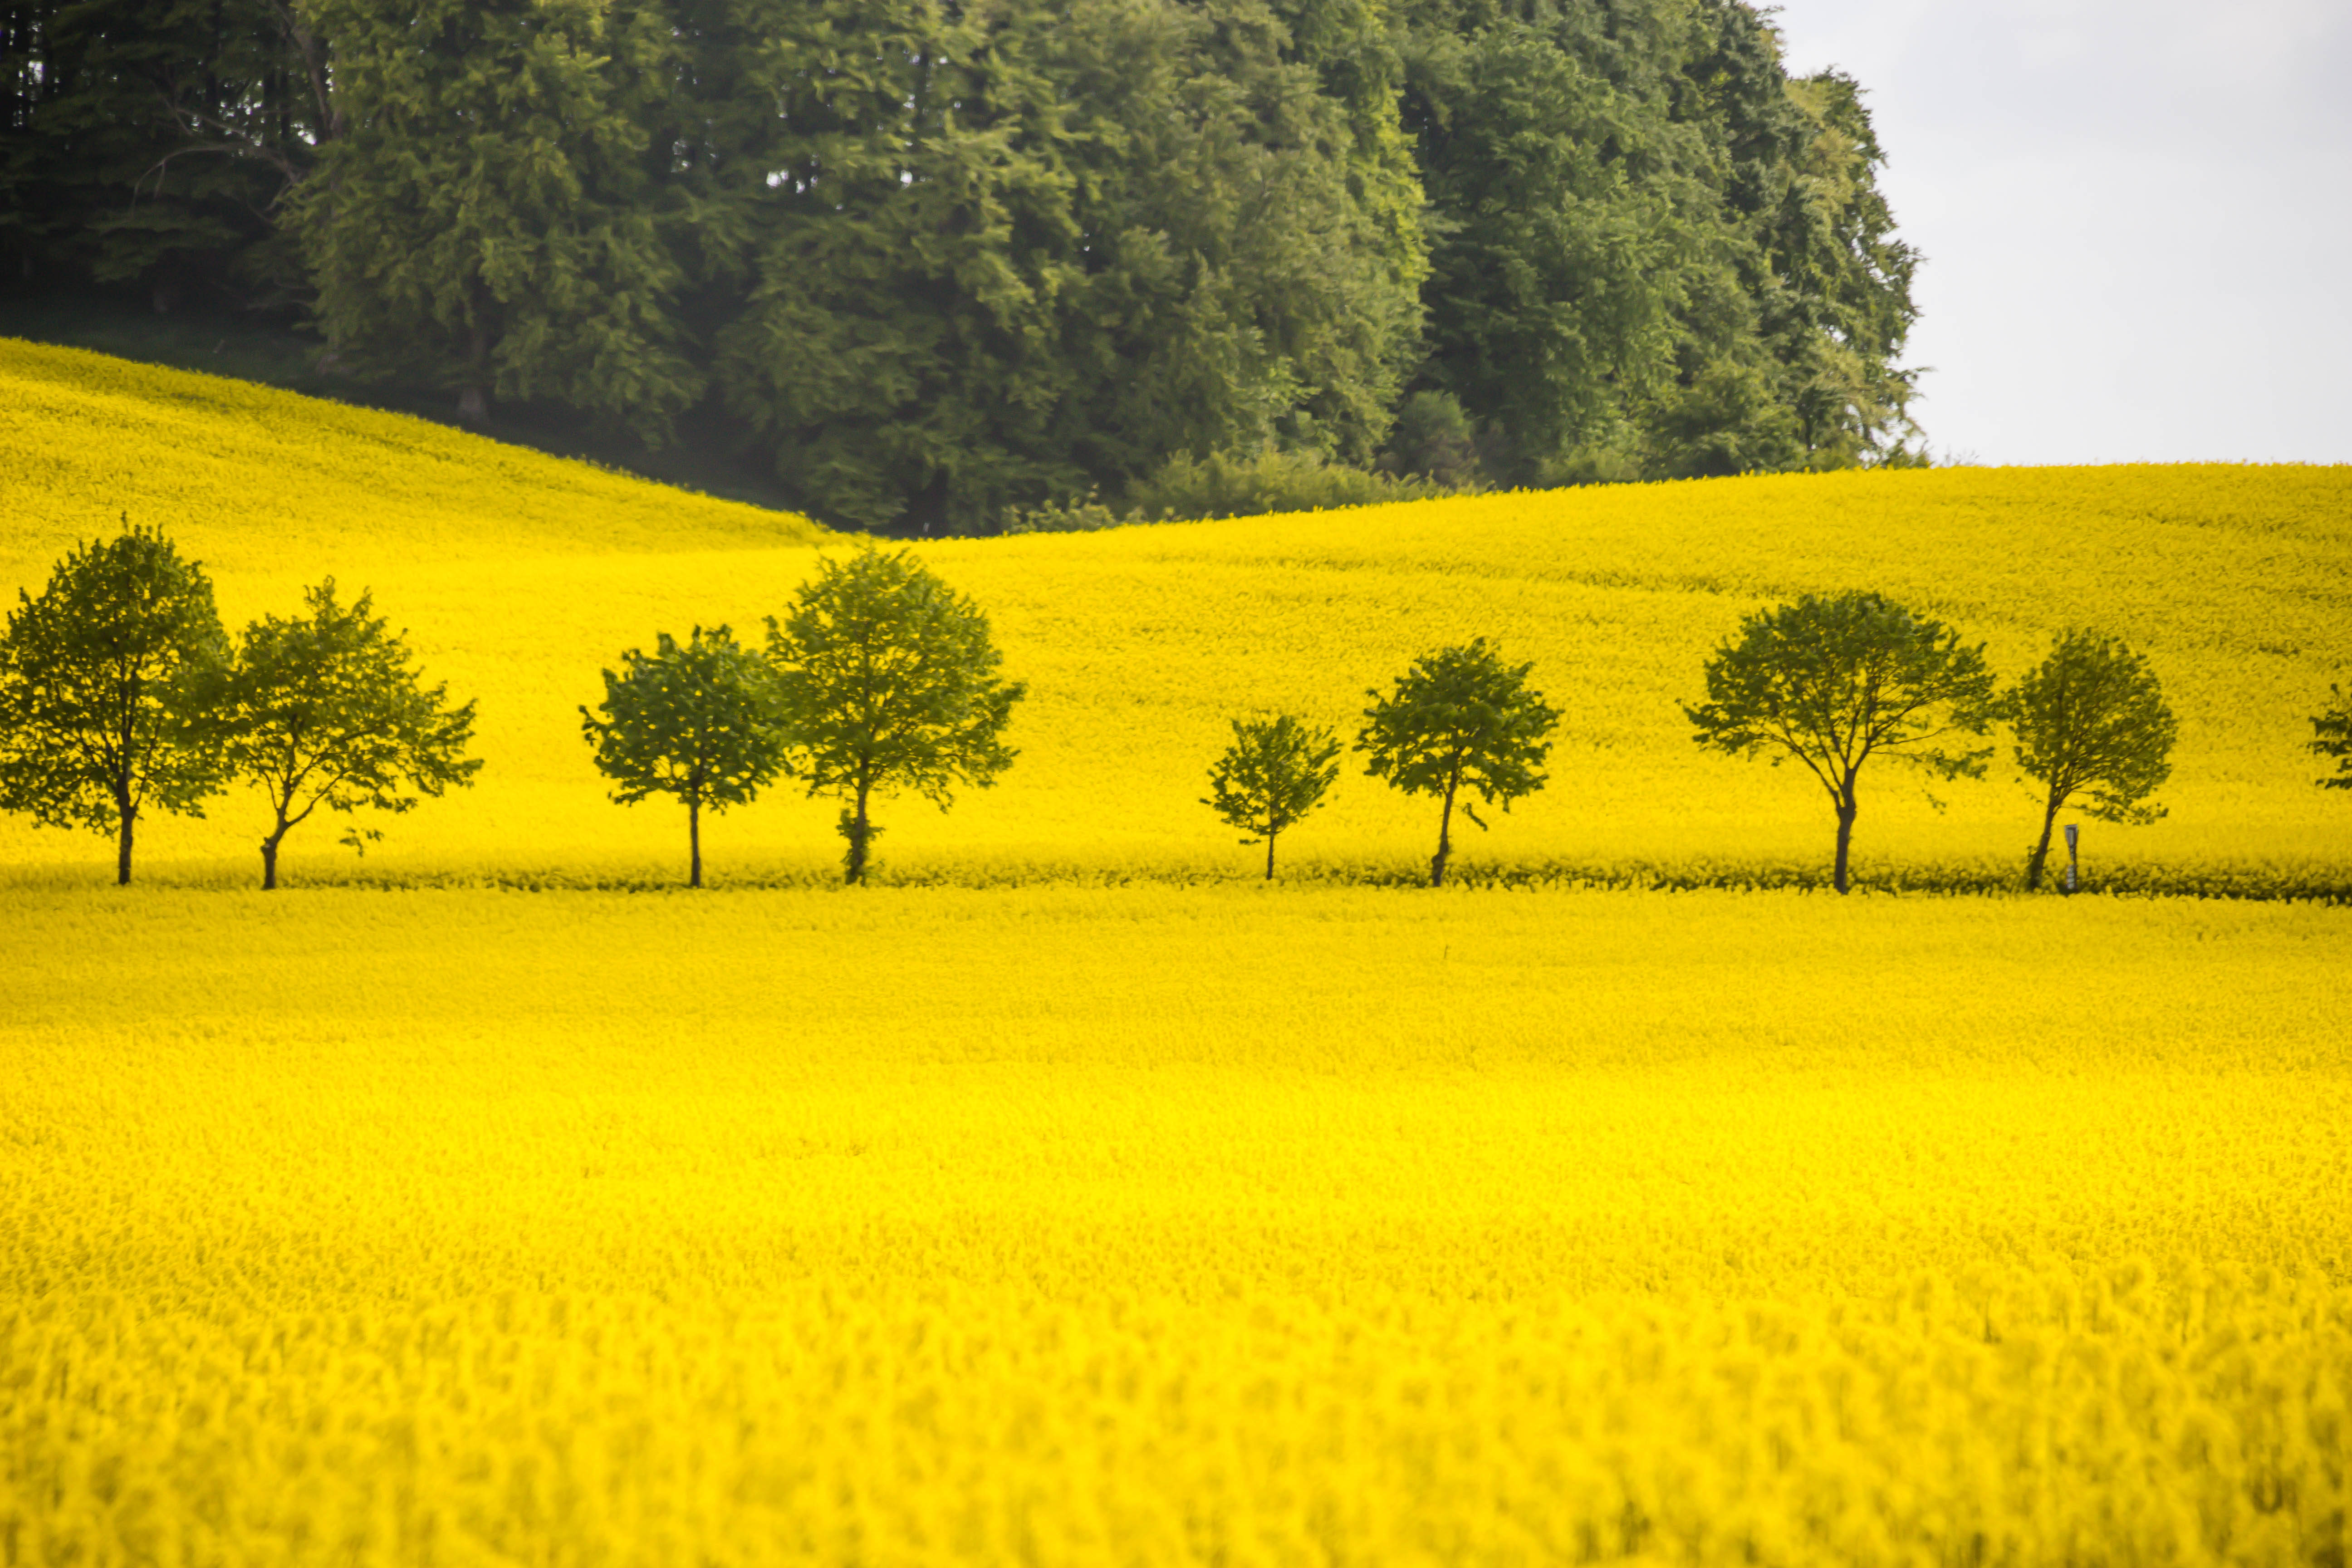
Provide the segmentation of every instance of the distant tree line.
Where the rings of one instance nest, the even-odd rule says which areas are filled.
[[[1917,461],[1904,351],[1916,263],[1875,182],[1883,156],[1857,83],[1834,72],[1790,78],[1766,15],[1745,0],[38,0],[0,6],[0,266],[12,275],[139,288],[162,310],[198,298],[306,315],[349,374],[442,390],[473,418],[501,399],[546,401],[659,444],[689,412],[769,458],[791,496],[822,520],[870,531],[976,532],[1093,504],[1152,516],[1218,475],[1314,496],[1318,468],[1461,489]]]
[[[116,837],[119,882],[131,881],[135,826],[151,809],[194,815],[233,778],[258,786],[273,818],[261,844],[265,889],[277,887],[279,845],[317,810],[401,812],[472,781],[474,707],[425,686],[366,594],[344,606],[331,577],[307,592],[305,615],[257,619],[232,644],[216,617],[209,579],[161,534],[127,525],[122,534],[71,551],[38,597],[25,591],[0,636],[0,808]],[[986,614],[905,549],[886,552],[868,543],[846,560],[824,560],[756,649],[722,626],[625,652],[581,727],[619,805],[668,795],[687,809],[689,886],[703,885],[702,816],[751,803],[779,780],[839,801],[845,881],[862,884],[871,868],[877,799],[912,791],[946,811],[957,787],[988,787],[1016,758],[1003,735],[1026,684],[1003,679]],[[2006,689],[1958,631],[1873,593],[1849,590],[1755,611],[1704,661],[1705,702],[1683,708],[1702,748],[1799,765],[1822,792],[1836,818],[1832,886],[1847,893],[1863,770],[1875,757],[1948,778],[1984,776],[1995,746],[1974,743],[2006,721],[2020,777],[2036,787],[2042,813],[2022,878],[2029,891],[2042,884],[2057,817],[2071,805],[2097,821],[2147,825],[2166,815],[2150,798],[2168,779],[2179,726],[2146,658],[2111,637],[2078,627],[2057,633],[2045,658]],[[1440,804],[1430,886],[1445,882],[1456,810],[1484,831],[1478,805],[1502,807],[1540,791],[1559,712],[1484,637],[1417,658],[1386,691],[1371,688],[1354,745],[1368,775]],[[1323,805],[1341,769],[1336,732],[1286,713],[1235,720],[1201,803],[1265,851],[1265,877],[1276,877],[1276,842]],[[2352,790],[2352,700],[2333,686],[2307,750],[2336,763],[2319,787]],[[377,831],[354,827],[342,841],[362,851]]]

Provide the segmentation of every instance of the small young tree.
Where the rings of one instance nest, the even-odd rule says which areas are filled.
[[[769,656],[775,668],[779,712],[811,795],[831,794],[845,801],[837,827],[845,841],[845,882],[863,882],[878,827],[869,818],[869,800],[875,794],[912,789],[946,811],[955,783],[986,788],[1016,754],[1001,741],[1013,704],[1026,693],[1024,683],[1000,680],[987,616],[967,597],[958,595],[907,550],[884,553],[869,545],[845,563],[824,561],[783,619],[768,618]]]
[[[594,764],[618,785],[609,798],[630,805],[658,793],[675,795],[688,807],[691,888],[703,885],[698,821],[702,813],[752,802],[761,788],[786,771],[786,740],[774,720],[768,671],[755,651],[736,644],[727,626],[708,631],[697,626],[686,646],[661,633],[652,657],[634,648],[624,654],[622,671],[605,670],[602,719],[582,706],[583,733],[595,750]]]
[[[23,593],[0,640],[0,808],[27,813],[45,825],[115,834],[119,885],[131,882],[135,824],[149,808],[202,816],[202,798],[219,790],[224,765],[217,746],[190,727],[193,679],[227,658],[227,646],[208,580],[198,563],[183,560],[160,531],[128,527],[115,540],[76,547],[58,566],[38,599]]]
[[[2164,806],[2143,804],[2168,777],[2178,724],[2147,661],[2117,641],[2085,631],[2069,630],[2057,637],[2046,660],[2021,678],[2001,704],[2014,730],[2016,763],[2044,792],[2045,817],[2026,865],[2026,887],[2040,888],[2057,815],[2075,795],[2084,795],[2086,814],[2098,820],[2143,826],[2165,816]]]
[[[2352,695],[2331,684],[2331,695],[2336,705],[2311,719],[2315,738],[2306,744],[2314,754],[2336,759],[2337,765],[2335,774],[2315,781],[2322,788],[2352,790]]]
[[[1548,777],[1541,770],[1559,713],[1525,685],[1533,664],[1507,667],[1483,638],[1416,659],[1386,697],[1374,689],[1356,748],[1367,754],[1367,773],[1409,794],[1442,796],[1439,844],[1431,863],[1431,887],[1442,886],[1451,850],[1450,821],[1459,795],[1466,788],[1485,803],[1508,808],[1514,800],[1540,789]],[[1484,831],[1487,826],[1468,799],[1461,799],[1463,812]]]
[[[1234,740],[1210,770],[1211,796],[1202,799],[1227,825],[1249,835],[1242,843],[1265,842],[1265,879],[1274,879],[1276,838],[1315,809],[1337,776],[1340,741],[1328,728],[1309,727],[1297,717],[1283,714],[1271,720],[1230,721]]]
[[[289,619],[268,616],[245,628],[233,662],[199,685],[204,710],[199,725],[217,737],[230,773],[257,784],[271,804],[274,824],[261,843],[264,889],[277,888],[278,849],[287,835],[320,807],[350,815],[364,808],[399,814],[455,786],[468,786],[482,763],[463,754],[472,736],[476,705],[447,706],[446,684],[423,689],[402,637],[390,633],[365,592],[349,607],[338,604],[332,577],[304,594],[309,615]],[[380,833],[354,828],[345,838],[355,845]]]
[[[1848,891],[1852,831],[1858,811],[1856,786],[1862,766],[1877,754],[1930,769],[1941,777],[1982,777],[1992,747],[1954,752],[1936,743],[1955,733],[1983,734],[1994,716],[1994,680],[1979,648],[1963,647],[1957,633],[1872,593],[1851,591],[1830,597],[1813,595],[1746,616],[1737,636],[1719,647],[1704,667],[1709,700],[1700,708],[1683,707],[1699,745],[1743,757],[1764,750],[1775,765],[1792,756],[1810,770],[1830,798],[1838,818],[1833,881],[1841,895]]]

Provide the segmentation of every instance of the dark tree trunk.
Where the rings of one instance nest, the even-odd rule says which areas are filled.
[[[868,844],[871,830],[868,816],[869,784],[861,779],[856,793],[855,809],[847,826],[848,847],[845,858],[845,883],[852,885],[862,885],[868,863]]]
[[[265,838],[260,845],[264,869],[262,890],[276,890],[278,884],[278,857],[285,828],[281,826],[278,831]]]
[[[1838,805],[1838,824],[1832,883],[1838,894],[1844,895],[1850,891],[1849,868],[1852,832],[1859,810],[1853,782],[1849,776]]]
[[[1450,851],[1450,819],[1459,779],[1458,768],[1449,774],[1442,809],[1440,839],[1437,851],[1432,861],[1431,888],[1442,887]]]
[[[489,345],[488,330],[478,322],[470,330],[467,373],[468,379],[460,390],[457,410],[460,420],[478,426],[487,421],[488,398],[487,362]]]
[[[699,805],[698,797],[688,796],[690,863],[689,888],[699,889],[702,885],[702,858],[700,853],[698,822]]]
[[[2044,821],[2036,845],[2030,855],[2026,869],[2025,885],[2028,891],[2038,890],[2042,882],[2053,832],[2055,816],[2063,805],[2063,798],[2054,788],[2048,797]]]
[[[1269,880],[1273,879],[1275,875],[1275,850],[1276,834],[1270,830],[1266,835],[1266,851],[1265,878]]]
[[[137,813],[135,807],[125,805],[120,807],[120,823],[118,836],[118,886],[129,885],[132,878],[133,829]]]

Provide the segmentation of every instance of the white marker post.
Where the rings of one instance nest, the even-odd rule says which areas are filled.
[[[2078,858],[2078,827],[2074,825],[2066,825],[2063,829],[2069,861],[2065,875],[2064,891],[2070,895],[2077,890]]]

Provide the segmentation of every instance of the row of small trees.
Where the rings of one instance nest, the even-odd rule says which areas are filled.
[[[157,531],[128,525],[121,536],[72,550],[37,598],[23,592],[0,639],[0,808],[31,815],[46,826],[89,829],[116,837],[118,883],[131,881],[136,825],[151,810],[202,816],[204,802],[236,778],[255,784],[268,800],[273,819],[261,842],[264,888],[276,887],[278,848],[289,832],[317,812],[404,811],[471,780],[482,763],[466,756],[475,721],[475,704],[450,705],[445,686],[425,687],[404,642],[373,611],[370,595],[342,605],[331,577],[306,592],[302,615],[254,620],[233,643],[217,616],[210,578]],[[356,849],[382,835],[354,825],[342,837]]]
[[[473,781],[473,708],[425,685],[366,594],[344,605],[331,578],[306,593],[302,616],[257,619],[232,643],[217,618],[209,579],[161,535],[127,526],[121,536],[73,550],[38,598],[24,593],[0,639],[0,808],[117,837],[119,882],[131,880],[135,825],[149,809],[194,815],[233,778],[258,785],[273,814],[261,845],[264,888],[275,888],[279,845],[317,810],[401,812]],[[690,885],[701,885],[700,817],[750,801],[780,779],[840,800],[845,880],[861,883],[870,867],[877,797],[910,791],[946,809],[957,786],[986,787],[1014,760],[1003,734],[1025,685],[1003,679],[985,615],[908,553],[868,548],[844,562],[824,561],[782,617],[767,617],[764,648],[740,645],[725,626],[625,653],[582,731],[620,804],[668,795],[688,811]],[[1862,770],[1880,755],[1946,778],[1983,776],[1995,747],[1970,743],[2006,721],[2020,770],[2042,791],[2042,822],[2025,865],[2028,888],[2041,885],[2057,816],[2071,804],[2098,820],[2146,824],[2165,814],[2149,797],[2168,780],[2179,725],[2146,658],[2115,639],[2080,629],[2059,634],[2043,660],[2006,690],[1955,630],[1870,592],[1801,598],[1750,616],[1705,662],[1706,702],[1683,709],[1701,747],[1802,766],[1825,794],[1837,821],[1833,884],[1846,892]],[[1479,805],[1502,807],[1541,789],[1559,711],[1482,637],[1417,658],[1386,692],[1371,689],[1354,744],[1370,775],[1441,805],[1431,885],[1444,882],[1456,807],[1484,830]],[[1321,805],[1340,768],[1336,732],[1285,714],[1232,722],[1233,742],[1211,769],[1206,806],[1265,848],[1265,876],[1275,876],[1276,840]],[[2334,706],[2315,717],[2311,751],[2338,763],[2322,787],[2352,789],[2352,701],[2333,687]],[[381,835],[354,826],[343,839],[357,849]]]
[[[2179,725],[2146,658],[2115,638],[2078,628],[2058,634],[2046,658],[2007,689],[2000,689],[1979,646],[1966,647],[1957,631],[1871,592],[1810,596],[1752,615],[1705,661],[1706,702],[1682,709],[1702,748],[1801,765],[1824,793],[1836,820],[1833,885],[1847,893],[1862,770],[1877,756],[1946,778],[1983,777],[1996,747],[1972,744],[2000,721],[2011,727],[2017,766],[2042,792],[2042,818],[2024,866],[2027,888],[2041,887],[2058,816],[2071,805],[2095,820],[2146,825],[2166,815],[2149,797],[2168,779]],[[1503,806],[1541,787],[1556,712],[1525,685],[1531,666],[1508,667],[1482,639],[1418,660],[1386,696],[1374,689],[1357,743],[1370,774],[1443,801],[1431,885],[1444,882],[1456,798],[1480,828],[1473,802]],[[1317,807],[1339,772],[1337,734],[1286,716],[1233,723],[1234,742],[1212,771],[1209,806],[1266,847],[1266,877],[1273,877],[1275,839]],[[2352,789],[2352,702],[2332,687],[2336,705],[2315,718],[2311,750],[2339,763],[2322,787]]]

